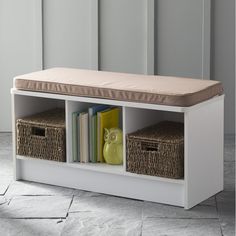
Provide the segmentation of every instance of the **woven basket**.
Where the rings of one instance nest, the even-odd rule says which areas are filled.
[[[127,153],[126,170],[129,172],[140,174],[156,176],[176,179],[183,178],[184,174],[184,126],[182,123],[163,121],[156,125],[148,127],[143,129],[127,135],[127,149]]]
[[[17,155],[19,155],[31,157],[62,162],[66,162],[65,133],[65,113],[64,109],[54,109],[48,111],[37,114],[17,120],[16,126],[17,132]]]

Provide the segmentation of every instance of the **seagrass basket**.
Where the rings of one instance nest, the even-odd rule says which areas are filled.
[[[26,156],[36,158],[61,162],[65,162],[66,158],[65,125],[65,110],[57,108],[52,110],[51,110],[40,113],[17,120],[16,124],[17,136],[17,155]]]
[[[184,174],[184,124],[176,122],[164,121],[152,126],[151,126],[127,135],[126,138],[127,151],[126,170],[129,172],[140,174],[156,176],[176,179],[183,178]]]

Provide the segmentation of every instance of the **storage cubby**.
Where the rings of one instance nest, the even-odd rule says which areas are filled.
[[[66,136],[67,144],[66,142],[67,152],[67,162],[69,163],[73,163],[73,162],[72,153],[72,113],[75,112],[82,112],[87,111],[89,107],[93,106],[95,104],[89,103],[80,102],[70,101],[66,101],[66,128],[67,126]],[[75,164],[81,164],[79,163],[74,163]]]
[[[149,152],[145,151],[140,146],[136,146],[136,151],[132,150],[136,157],[142,153],[142,160],[138,161],[137,158],[132,157],[132,161],[127,162],[129,157],[129,161],[132,155],[128,156],[127,135],[128,135],[153,125],[157,125],[159,123],[163,121],[169,121],[176,122],[184,124],[184,114],[170,111],[162,111],[150,109],[144,109],[129,107],[124,107],[125,115],[124,122],[125,126],[124,139],[124,144],[126,148],[126,152],[124,154],[126,163],[125,164],[126,170],[132,166],[132,171],[134,174],[138,172],[141,173],[140,169],[151,169],[151,167],[145,168],[142,167],[144,164],[144,160],[148,161],[145,164],[149,163],[147,166],[150,164],[150,160],[157,160],[158,149],[154,150],[157,151],[154,158],[153,152]],[[156,178],[162,174],[159,172],[164,170],[162,169],[169,169],[170,172],[171,167],[166,167],[172,165],[167,162],[164,164],[165,168],[161,168],[156,172]],[[183,173],[183,154],[178,154],[179,158],[179,162],[176,161],[175,163],[180,163],[181,168],[181,173]],[[168,181],[177,181],[183,179],[182,174],[176,179],[171,179]],[[177,156],[172,154],[168,154],[168,158],[170,158],[170,162],[172,161],[172,157]],[[183,153],[183,143],[179,152]],[[156,165],[155,170],[157,170],[158,162],[154,161]],[[145,140],[145,145],[152,144]],[[168,177],[164,176],[163,181],[164,181]],[[160,142],[158,147],[162,146]],[[143,139],[140,143],[144,143]],[[152,158],[149,158],[150,155],[152,155]],[[170,150],[173,148],[169,146]],[[166,150],[166,153],[171,153],[169,152]],[[165,151],[161,152],[165,154]],[[140,142],[136,142],[135,146],[136,144]],[[137,137],[134,139],[137,140]],[[147,175],[150,176],[151,174]]]
[[[222,165],[223,157],[223,95],[190,107],[182,107],[140,103],[87,97],[80,97],[56,94],[35,92],[13,89],[12,94],[13,140],[14,172],[16,180],[20,179],[74,188],[132,198],[180,206],[184,207],[188,209],[218,192],[222,190],[223,186],[223,169]],[[143,128],[165,120],[172,121],[176,121],[184,123],[184,179],[172,179],[154,176],[150,176],[126,172],[126,135]],[[84,111],[97,104],[104,104],[113,106],[117,106],[121,108],[121,125],[123,132],[123,165],[111,165],[103,163],[79,163],[73,162],[71,149],[72,141],[72,113],[76,111]],[[58,107],[65,109],[66,125],[66,134],[67,162],[60,162],[43,160],[25,157],[16,155],[16,132],[15,128],[16,120],[30,115]],[[212,167],[210,173],[208,166]]]
[[[56,108],[64,108],[65,110],[65,100],[46,98],[30,96],[15,95],[14,100],[14,104],[15,115],[14,113],[15,119],[22,118],[28,116],[45,111]]]
[[[66,101],[66,128],[67,126],[66,136],[67,144],[66,142],[67,150],[67,162],[71,167],[90,170],[109,172],[117,173],[121,173],[123,170],[123,165],[110,165],[106,163],[95,163],[87,162],[89,163],[74,162],[72,156],[72,113],[75,112],[88,112],[89,108],[97,105],[101,105],[101,104],[95,103],[91,103],[75,101]],[[116,106],[120,108],[119,126],[122,130],[123,124],[123,117],[122,112],[123,114],[123,108],[120,106]],[[107,104],[102,104],[104,105],[109,105]]]
[[[125,131],[127,135],[128,134],[137,130],[157,123],[166,120],[180,122],[184,123],[184,115],[183,113],[168,111],[162,111],[150,109],[145,109],[129,107],[125,107],[124,110],[125,115],[124,116]]]
[[[31,96],[22,96],[16,95],[14,98],[15,112],[14,116],[13,130],[15,129],[17,121],[20,118],[24,120],[24,118],[31,117],[39,113],[51,110],[58,108],[63,109],[60,112],[62,122],[63,120],[63,111],[65,108],[65,100],[42,98],[38,98]],[[37,125],[32,125],[33,121],[30,121],[31,125],[22,125],[27,123],[21,121],[21,125],[18,126],[18,130],[22,130],[21,131],[22,138],[18,132],[21,141],[23,139],[22,143],[23,147],[18,153],[18,158],[30,158],[38,160],[36,156],[36,152],[38,156],[38,154],[47,149],[44,148],[39,151],[40,143],[42,146],[46,143],[48,144],[47,147],[50,147],[50,144],[54,142],[47,143],[48,138],[50,139],[43,124],[39,124],[36,122]],[[57,152],[52,148],[52,155],[45,157],[44,153],[40,158],[44,159],[54,159],[59,160],[64,162],[66,157],[65,152],[65,147],[63,147],[63,140],[65,136],[64,132],[64,128],[59,132],[63,134],[60,140],[61,145],[60,148],[61,151]],[[35,143],[31,147],[31,148],[27,145],[30,143]],[[29,154],[29,157],[19,156],[24,154],[25,155]],[[54,132],[54,128],[50,129]],[[56,130],[57,135],[55,136],[59,137]],[[38,151],[32,151],[36,149]],[[15,139],[18,137],[16,135]],[[49,133],[53,133],[49,131]],[[38,144],[36,140],[38,140]],[[60,153],[60,155],[56,154]],[[17,146],[17,140],[16,143]]]

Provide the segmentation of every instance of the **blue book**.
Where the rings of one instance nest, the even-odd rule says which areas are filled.
[[[98,105],[91,107],[88,109],[88,113],[89,129],[89,161],[92,162],[96,162],[95,157],[95,155],[93,155],[93,151],[94,149],[93,144],[94,146],[92,139],[93,141],[93,138],[96,134],[94,128],[93,130],[94,125],[92,125],[92,117],[98,112],[108,109],[111,106],[107,105]]]

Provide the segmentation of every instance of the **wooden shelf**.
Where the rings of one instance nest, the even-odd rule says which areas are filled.
[[[184,179],[175,179],[165,178],[161,177],[144,175],[127,172],[125,170],[122,165],[111,165],[104,163],[73,163],[59,162],[34,158],[22,156],[17,155],[17,159],[21,160],[39,162],[47,163],[48,164],[58,166],[62,166],[76,168],[90,171],[94,171],[103,173],[107,173],[117,175],[129,176],[130,177],[145,179],[149,180],[165,182],[177,184],[184,184]]]
[[[161,203],[183,207],[189,209],[208,198],[223,190],[223,112],[224,96],[218,96],[191,107],[182,107],[168,106],[121,101],[88,97],[81,97],[55,94],[34,92],[12,89],[12,99],[13,109],[12,108],[13,133],[14,178],[42,183],[103,193],[118,196]],[[133,132],[161,121],[167,120],[184,122],[184,179],[172,179],[138,174],[126,172],[126,135]],[[72,130],[71,125],[71,116],[72,112],[85,109],[94,104],[105,104],[109,105],[120,106],[122,110],[123,150],[123,165],[110,165],[103,163],[73,163],[71,151],[72,144],[71,135]],[[65,108],[66,121],[66,150],[67,162],[60,162],[44,160],[16,155],[16,123],[17,119],[55,107],[61,107]],[[210,172],[208,166],[212,167]]]

